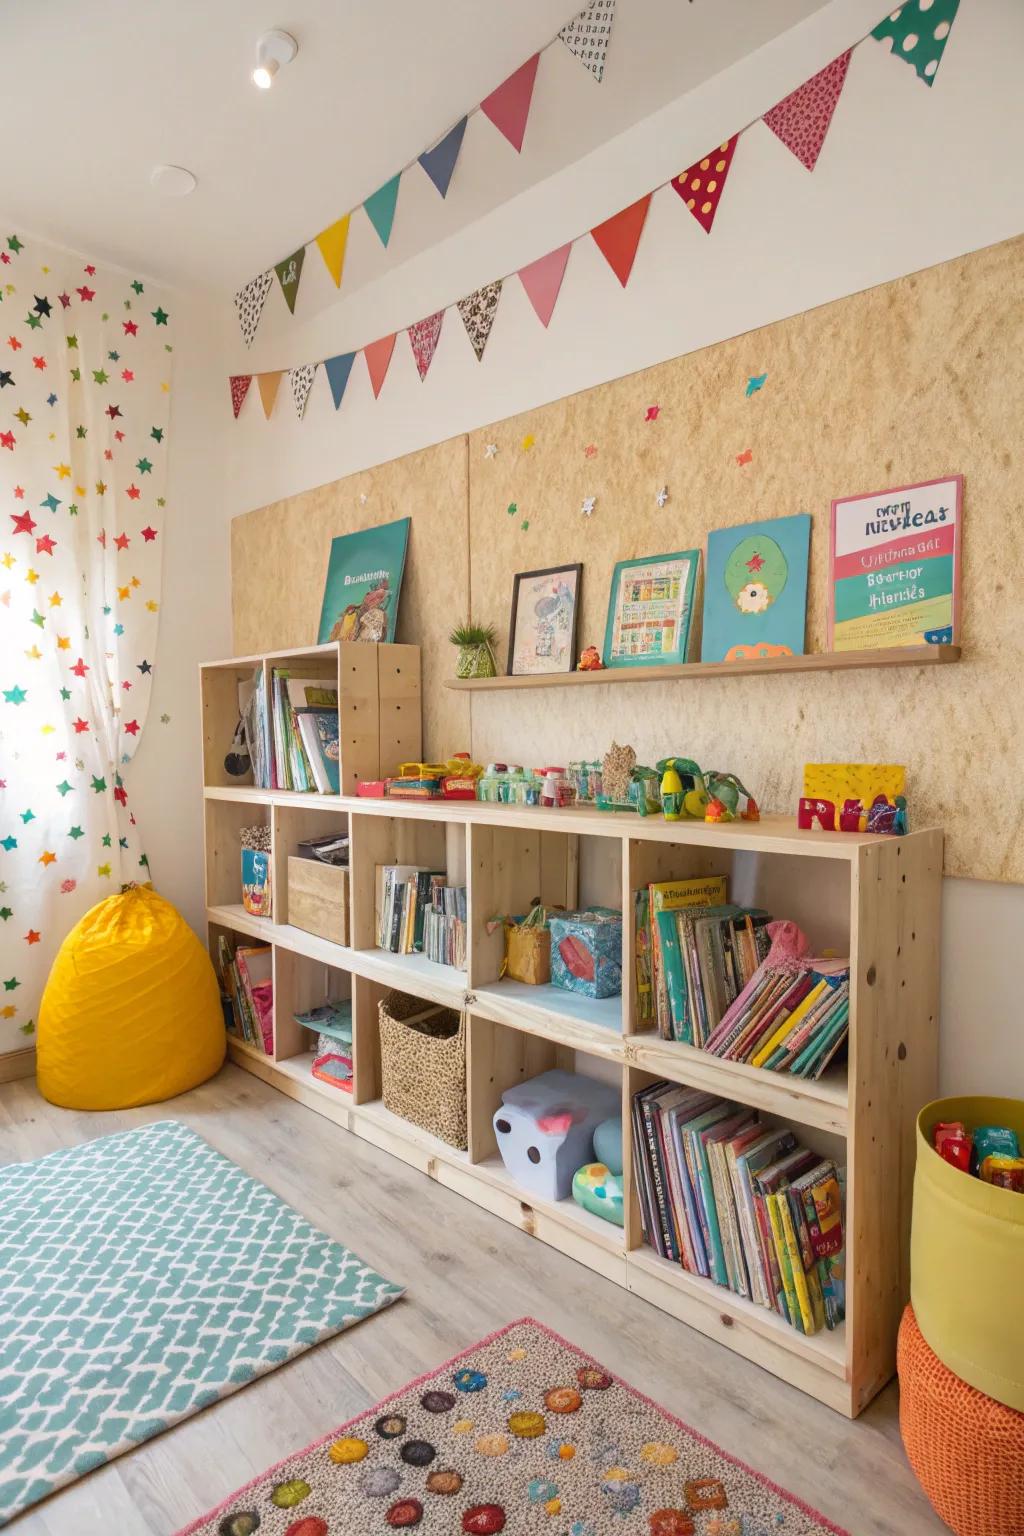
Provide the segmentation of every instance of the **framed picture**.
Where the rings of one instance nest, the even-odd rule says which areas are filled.
[[[573,672],[577,657],[577,631],[582,565],[576,564],[515,574],[514,580],[507,668],[508,675],[521,676]]]
[[[958,642],[960,618],[960,573],[963,476],[956,476],[832,501],[831,515],[828,644],[833,652]]]
[[[687,661],[689,656],[693,613],[701,558],[699,549],[616,562],[612,576],[605,635],[603,661],[607,668],[644,666]]]
[[[804,513],[711,531],[708,536],[707,571],[701,656],[704,662],[728,662],[804,654],[811,516]]]

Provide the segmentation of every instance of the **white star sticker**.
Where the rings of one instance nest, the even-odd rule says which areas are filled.
[[[360,493],[359,498],[360,505],[366,505],[368,498],[366,492]]]
[[[485,444],[484,457],[488,459],[492,459],[496,456],[498,449],[498,445],[494,443]]]
[[[663,486],[657,493],[656,500],[659,507],[664,507],[669,498],[669,492],[667,486]]]
[[[583,499],[581,510],[582,514],[588,517],[592,515],[596,504],[596,497],[590,496]]]

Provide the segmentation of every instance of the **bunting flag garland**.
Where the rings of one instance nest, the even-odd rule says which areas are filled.
[[[591,230],[592,237],[623,287],[627,284],[632,268],[647,214],[652,194],[649,194]]]
[[[247,375],[231,376],[230,381],[231,400],[234,418],[237,420],[239,413],[246,398],[252,381],[252,374]]]
[[[330,357],[323,362],[325,370],[331,390],[335,409],[339,409],[346,388],[356,353],[351,352]]]
[[[317,363],[308,363],[295,366],[289,370],[289,378],[294,402],[299,420],[303,417],[307,401],[315,376]]]
[[[274,269],[278,277],[282,292],[288,305],[289,310],[293,315],[306,248],[300,246],[293,254],[275,265]]]
[[[589,4],[559,32],[558,36],[568,49],[592,74],[599,83],[603,80],[604,67],[609,46],[616,0],[590,0]]]
[[[558,297],[572,244],[569,243],[520,269],[518,274],[542,325],[548,326]]]
[[[378,398],[388,370],[395,345],[396,332],[366,345],[363,350],[375,399]]]
[[[763,121],[780,140],[810,172],[814,169],[845,82],[852,50],[848,50],[787,96],[763,116]]]
[[[540,55],[538,52],[510,76],[493,92],[480,103],[480,109],[505,137],[517,152],[521,153]]]
[[[345,258],[350,218],[347,214],[316,236],[316,243],[326,266],[336,287],[340,287]]]
[[[944,52],[947,40],[958,11],[960,0],[908,0],[875,27],[871,35],[889,46],[893,53],[915,68],[917,74],[928,86],[932,85]]]
[[[710,234],[725,182],[732,162],[738,135],[734,135],[673,180],[672,185],[704,230]]]
[[[234,301],[242,335],[247,347],[251,346],[262,314],[264,303],[274,277],[272,271],[267,271],[254,278],[235,294]]]
[[[445,311],[443,309],[430,316],[408,327],[408,334],[414,357],[421,381],[425,378],[431,364],[439,338]]]
[[[265,418],[269,420],[274,407],[282,374],[282,370],[275,371],[256,375],[258,387]]]
[[[392,230],[395,213],[400,180],[400,173],[394,176],[364,202],[363,207],[383,246],[387,247]]]
[[[482,287],[458,302],[457,307],[478,360],[481,361],[493,324],[502,289],[502,280],[498,279]]]
[[[443,198],[447,195],[463,140],[468,119],[464,117],[445,136],[439,143],[419,156],[419,162]]]

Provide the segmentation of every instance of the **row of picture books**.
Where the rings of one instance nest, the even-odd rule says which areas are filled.
[[[268,1055],[273,1054],[273,991],[271,946],[233,945],[225,934],[220,934],[217,941],[216,964],[226,1028],[254,1048]]]
[[[792,923],[775,924],[768,911],[729,903],[726,876],[654,882],[635,892],[637,1009],[640,1023],[654,1023],[661,1038],[683,1042],[723,1058],[808,1079],[818,1079],[846,1045],[849,1027],[849,961],[811,958],[799,953],[809,946]]]
[[[338,688],[327,679],[294,677],[286,668],[274,668],[270,674],[269,698],[264,670],[258,667],[252,678],[239,683],[239,709],[256,787],[336,794],[340,791]]]
[[[376,940],[379,948],[398,954],[420,953],[438,963],[463,969],[466,965],[467,887],[448,885],[446,872],[410,865],[379,865],[376,869],[375,896]]]
[[[838,1327],[845,1317],[843,1174],[834,1162],[799,1144],[794,1132],[762,1123],[755,1111],[690,1088],[659,1081],[634,1095],[632,1110],[632,1133],[642,1225],[646,1241],[659,1255],[781,1316],[796,1330],[807,1335]]]

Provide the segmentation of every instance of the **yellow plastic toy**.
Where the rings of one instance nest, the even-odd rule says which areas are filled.
[[[217,980],[207,952],[174,907],[146,885],[110,896],[93,907],[66,937],[54,961],[40,1007],[37,1043],[37,1075],[40,1091],[48,1101],[66,1108],[97,1110],[133,1107],[170,1098],[201,1083],[218,1071],[225,1056],[225,1030]]]

